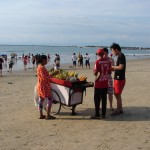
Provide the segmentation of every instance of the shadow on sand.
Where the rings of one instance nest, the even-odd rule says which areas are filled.
[[[108,121],[150,121],[150,107],[142,106],[144,107],[129,106],[131,107],[124,107],[124,113],[117,116],[110,116],[111,112],[108,108],[107,110],[107,114],[105,120]],[[60,115],[60,119],[69,120],[89,120],[91,115],[95,114],[94,113],[94,108],[90,108],[81,110],[78,110],[78,107],[76,110],[77,114],[75,116],[71,115],[71,110],[70,112],[69,108],[67,112],[63,112],[63,109],[61,113],[61,110],[59,114]]]

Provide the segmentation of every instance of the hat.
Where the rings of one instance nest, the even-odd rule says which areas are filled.
[[[103,55],[104,54],[104,50],[105,49],[101,48],[97,50],[96,53],[98,55]]]

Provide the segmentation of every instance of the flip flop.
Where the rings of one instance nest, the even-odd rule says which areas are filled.
[[[43,116],[38,119],[45,119],[46,117],[44,114]]]
[[[46,120],[49,120],[56,119],[56,117],[49,115],[51,116],[46,117]]]
[[[119,111],[120,112],[116,111],[113,111],[111,114],[111,116],[116,116],[122,113]]]

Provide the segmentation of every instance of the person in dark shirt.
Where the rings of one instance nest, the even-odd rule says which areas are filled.
[[[84,68],[83,67],[83,57],[84,56],[80,55],[79,66],[80,67]]]
[[[125,76],[126,66],[126,60],[125,56],[121,51],[121,46],[120,48],[119,44],[113,43],[110,48],[111,48],[112,53],[116,56],[117,56],[117,59],[116,66],[112,66],[112,70],[116,71],[114,73],[114,92],[117,102],[117,109],[114,111],[113,111],[111,115],[114,116],[118,115],[122,113],[123,113],[122,103],[122,99],[121,95],[126,82]]]
[[[4,63],[3,58],[0,57],[0,77],[4,77],[2,75],[3,63],[3,61]]]

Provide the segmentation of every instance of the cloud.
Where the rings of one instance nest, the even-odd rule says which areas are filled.
[[[7,0],[3,1],[0,1],[0,17],[1,21],[0,26],[0,41],[4,43],[19,44],[17,43],[30,44],[43,44],[45,43],[49,45],[54,44],[61,45],[59,44],[72,45],[74,42],[78,45],[82,45],[90,43],[94,45],[101,41],[107,44],[112,42],[115,40],[125,44],[129,43],[133,40],[134,45],[138,44],[140,40],[143,45],[149,45],[147,38],[149,38],[150,32],[150,9],[149,11],[150,1],[148,0],[142,0],[144,1],[136,0],[131,1],[129,0],[105,0],[107,1],[97,0],[90,1],[84,0],[41,0]]]

